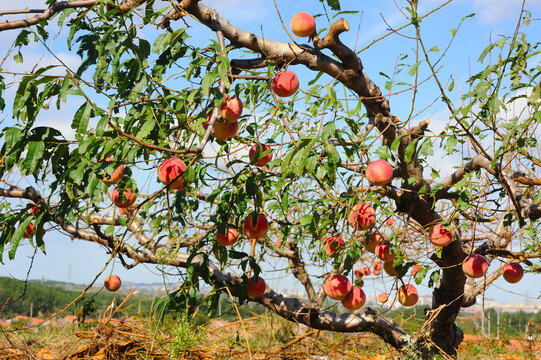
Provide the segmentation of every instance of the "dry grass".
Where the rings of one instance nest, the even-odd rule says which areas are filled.
[[[230,323],[214,323],[196,328],[187,323],[177,322],[160,323],[147,319],[134,319],[122,317],[122,305],[112,307],[95,323],[36,330],[32,328],[23,330],[3,329],[0,339],[0,359],[27,360],[66,360],[89,359],[95,360],[114,359],[172,359],[171,354],[178,354],[173,359],[269,359],[356,359],[373,360],[402,359],[399,354],[374,335],[368,334],[341,334],[307,329],[301,336],[293,324],[270,314],[262,316],[253,314],[252,318]],[[512,340],[500,340],[467,336],[460,349],[458,360],[509,360],[538,359],[541,352],[541,344]]]

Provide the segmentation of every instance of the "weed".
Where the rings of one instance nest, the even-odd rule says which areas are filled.
[[[204,328],[198,327],[196,328],[190,316],[186,310],[185,312],[181,313],[173,331],[173,338],[171,344],[171,360],[178,359],[180,355],[194,348],[197,344],[197,343],[203,339],[205,333]]]

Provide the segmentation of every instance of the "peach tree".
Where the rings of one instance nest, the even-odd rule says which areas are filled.
[[[0,150],[0,254],[13,260],[23,240],[44,251],[44,233],[57,231],[75,239],[99,244],[127,269],[146,263],[182,268],[183,287],[170,295],[185,306],[193,306],[202,283],[214,289],[204,297],[210,307],[216,306],[221,292],[228,291],[240,301],[256,301],[285,319],[316,329],[344,332],[372,332],[403,353],[415,353],[418,358],[455,357],[464,334],[455,321],[462,307],[469,307],[498,276],[517,283],[525,270],[539,271],[540,166],[538,137],[540,84],[539,43],[531,44],[521,29],[530,25],[530,13],[522,8],[517,32],[479,49],[482,70],[461,84],[443,64],[465,18],[457,21],[441,50],[424,38],[423,21],[437,10],[422,14],[413,0],[401,4],[406,21],[402,29],[412,36],[402,38],[406,49],[393,69],[363,68],[363,56],[372,45],[398,33],[393,31],[359,50],[339,39],[351,26],[341,16],[352,16],[362,9],[342,9],[339,0],[312,1],[317,17],[302,12],[281,23],[290,40],[281,42],[235,26],[202,1],[89,0],[47,1],[48,9],[32,11],[26,18],[0,22],[0,31],[20,31],[14,43],[4,56],[26,63],[22,49],[34,43],[47,48],[54,31],[65,35],[68,49],[82,59],[75,69],[65,64],[38,66],[21,75],[0,66],[0,106],[3,110]],[[408,307],[416,304],[419,284],[433,289],[424,324],[411,335],[373,306],[365,305],[364,278],[380,279],[389,285],[389,293],[378,296],[381,302],[395,300]],[[270,287],[270,259],[280,258],[288,274],[304,288],[305,299],[286,297]],[[63,109],[71,115],[58,121],[70,126],[70,134],[39,120],[51,108]],[[429,110],[439,100],[450,114],[446,125],[432,131]],[[402,93],[410,94],[409,104],[396,113],[391,110],[392,100]],[[452,173],[442,176],[441,159],[453,165]],[[33,186],[19,187],[22,178]]]

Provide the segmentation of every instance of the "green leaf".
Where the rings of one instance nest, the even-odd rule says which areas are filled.
[[[62,11],[59,16],[58,22],[58,26],[61,28],[66,18],[70,15],[76,11],[76,9],[74,8],[69,8]]]
[[[72,123],[72,129],[76,129],[78,135],[85,134],[87,130],[88,124],[92,110],[91,104],[87,100],[78,110],[74,116],[74,119]]]
[[[445,150],[450,154],[458,150],[455,149],[455,148],[458,142],[458,140],[456,136],[452,135],[447,138],[447,141],[444,147]]]
[[[26,229],[32,221],[32,216],[28,216],[22,220],[10,239],[10,245],[11,247],[8,254],[10,260],[13,260],[15,257],[15,255],[21,240],[22,240],[24,233]]]
[[[309,225],[313,220],[313,216],[311,215],[303,215],[299,220],[300,225],[303,226]]]
[[[332,8],[330,9],[337,11],[341,10],[340,4],[339,0],[326,0],[327,4]],[[321,0],[319,1],[323,3],[323,0]]]
[[[154,128],[156,124],[156,120],[152,117],[150,117],[143,125],[139,131],[136,136],[136,138],[140,140],[144,140],[152,131]]]
[[[438,270],[436,270],[431,273],[428,284],[429,287],[433,287],[436,283],[440,277],[440,271]]]
[[[405,151],[404,156],[406,162],[410,162],[415,152],[416,146],[419,139],[415,139],[406,147]]]
[[[408,72],[408,75],[412,76],[418,73],[418,68],[421,62],[419,61],[413,64]]]
[[[23,168],[25,169],[27,174],[31,174],[35,172],[38,166],[41,162],[45,148],[45,143],[42,141],[33,141],[28,144],[27,149],[28,150],[25,159]]]

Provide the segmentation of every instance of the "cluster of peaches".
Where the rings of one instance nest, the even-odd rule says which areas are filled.
[[[327,277],[324,283],[324,290],[330,298],[340,301],[345,308],[352,311],[360,309],[366,301],[366,296],[362,288],[364,284],[363,277],[370,274],[379,275],[382,269],[390,276],[397,276],[398,272],[395,268],[393,262],[397,255],[391,252],[390,244],[378,233],[371,233],[364,246],[368,252],[375,254],[378,259],[373,262],[372,270],[367,266],[356,269],[354,273],[357,279],[353,286],[347,277],[341,274],[334,273]],[[375,211],[369,204],[361,203],[353,206],[348,217],[348,223],[357,231],[369,230],[376,221]],[[393,177],[393,170],[390,164],[381,159],[370,163],[366,170],[367,179],[372,185],[383,186],[389,183]],[[462,266],[464,273],[471,278],[478,278],[484,276],[488,268],[488,262],[484,256],[477,254],[471,254],[463,261]],[[453,234],[439,222],[430,228],[428,236],[432,244],[441,247],[449,245],[453,239]],[[417,303],[419,296],[416,288],[410,284],[404,284],[397,290],[397,300],[404,306],[412,306]],[[525,272],[519,263],[513,262],[505,265],[502,274],[505,280],[511,283],[519,282]],[[324,240],[326,256],[333,257],[340,251],[344,249],[345,242],[341,237],[334,236]],[[411,275],[415,276],[422,268],[422,264],[417,264],[412,267]],[[387,294],[382,293],[378,295],[378,300],[383,303],[388,299]]]

